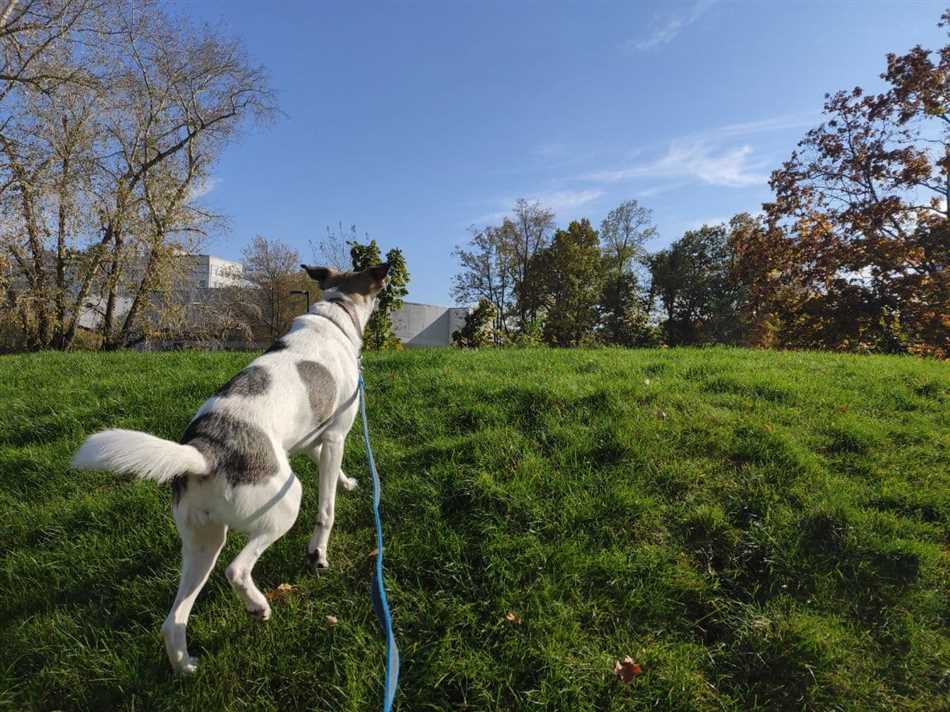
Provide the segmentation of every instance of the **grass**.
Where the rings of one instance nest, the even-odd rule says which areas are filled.
[[[950,710],[950,445],[948,364],[904,358],[717,350],[417,351],[367,357],[371,429],[382,475],[388,588],[403,662],[398,710],[776,710]],[[369,484],[359,437],[349,438],[344,465],[363,485],[356,493],[340,492],[328,572],[317,577],[305,565],[306,540],[315,517],[316,477],[307,459],[294,460],[306,488],[300,521],[262,560],[254,573],[262,589],[294,584],[267,624],[253,624],[225,582],[221,562],[198,601],[189,630],[191,649],[202,661],[193,680],[172,677],[158,632],[178,584],[178,545],[167,489],[103,473],[72,473],[66,463],[84,436],[105,426],[125,426],[176,439],[202,400],[252,357],[247,354],[28,354],[0,358],[0,651],[0,705],[16,709],[239,710],[368,710],[380,706],[384,649],[368,598],[373,542]],[[642,666],[642,675],[626,686],[612,674],[613,661],[627,654]],[[233,535],[221,560],[235,556],[242,537]]]

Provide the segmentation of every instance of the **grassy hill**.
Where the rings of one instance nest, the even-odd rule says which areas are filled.
[[[369,356],[366,361],[372,435],[383,479],[389,593],[403,659],[399,710],[856,709],[947,709],[950,690],[950,428],[948,422],[949,365],[913,359],[713,350],[415,352]],[[249,354],[43,354],[0,358],[0,707],[45,709],[136,709],[367,710],[379,707],[384,653],[368,595],[373,544],[369,483],[359,437],[349,438],[344,466],[363,486],[355,493],[340,492],[328,572],[318,576],[306,569],[305,544],[315,518],[316,476],[308,460],[294,460],[306,490],[298,525],[263,557],[254,574],[262,590],[293,584],[267,624],[252,623],[227,585],[221,561],[195,608],[189,634],[202,666],[193,680],[172,677],[158,633],[177,586],[179,555],[167,489],[107,474],[70,472],[67,460],[86,434],[109,425],[134,428],[177,439],[200,402],[248,361]],[[613,661],[627,654],[642,666],[642,675],[626,686],[612,674]],[[235,556],[242,537],[233,535],[221,559]]]

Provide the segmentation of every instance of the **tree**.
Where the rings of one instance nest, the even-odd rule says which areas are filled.
[[[471,302],[485,300],[493,306],[493,329],[498,333],[508,333],[510,328],[509,317],[513,308],[515,272],[514,231],[511,221],[505,221],[500,227],[489,226],[481,229],[471,228],[471,239],[467,250],[457,246],[454,253],[459,262],[460,271],[454,276],[452,294],[455,299],[462,302]]]
[[[386,261],[390,267],[387,275],[386,286],[378,295],[376,307],[365,329],[364,347],[371,350],[377,350],[401,348],[401,344],[393,332],[392,323],[392,313],[402,306],[404,297],[408,292],[409,275],[406,263],[401,251],[397,247],[386,252]],[[352,265],[354,270],[360,271],[383,262],[378,245],[373,239],[367,245],[350,241]]]
[[[642,206],[634,199],[623,203],[612,210],[602,222],[600,231],[605,279],[601,305],[603,328],[601,336],[606,343],[628,346],[648,345],[654,343],[656,335],[649,329],[649,310],[641,297],[636,266],[645,258],[644,243],[656,236],[656,228],[653,223],[652,211]]]
[[[532,308],[545,312],[543,336],[546,343],[561,346],[575,346],[592,339],[598,320],[597,308],[602,288],[601,257],[598,236],[587,219],[571,222],[566,230],[557,230],[551,244],[536,254],[530,266],[532,277]]]
[[[338,222],[336,229],[326,225],[326,235],[316,243],[312,240],[309,241],[312,253],[317,264],[331,267],[340,271],[347,271],[351,263],[350,245],[360,243],[361,236],[355,224],[350,225],[348,230],[344,229],[342,222]],[[369,235],[365,233],[361,237],[368,242]]]
[[[644,244],[656,236],[657,230],[654,224],[652,211],[642,206],[635,199],[624,202],[609,212],[601,224],[600,237],[605,263],[611,276],[618,279],[633,270],[635,263],[644,257]]]
[[[539,201],[530,201],[520,198],[514,205],[512,218],[506,220],[502,227],[506,235],[510,234],[514,258],[515,285],[521,329],[526,327],[537,315],[538,304],[527,295],[535,288],[531,283],[533,259],[549,244],[555,225],[553,212],[543,207]]]
[[[482,298],[476,307],[466,316],[463,328],[452,333],[452,341],[457,346],[467,348],[476,348],[490,345],[494,343],[495,307],[489,300]]]
[[[306,307],[299,295],[290,295],[291,290],[312,290],[312,284],[307,276],[299,270],[300,258],[296,250],[277,240],[268,240],[258,235],[243,251],[241,276],[247,285],[236,289],[237,297],[242,297],[244,319],[252,328],[256,336],[272,341],[286,333],[295,317],[306,311]]]
[[[651,323],[649,311],[641,295],[636,274],[629,272],[616,277],[605,277],[601,304],[601,340],[607,344],[628,347],[646,347],[658,345],[661,340],[659,330]]]
[[[125,3],[111,0],[9,0],[0,4],[7,19],[0,27],[2,58],[0,101],[9,112],[0,129],[0,207],[10,220],[0,237],[0,250],[10,258],[14,270],[3,307],[20,328],[27,348],[70,348],[83,316],[97,311],[96,325],[106,346],[120,346],[131,342],[162,301],[154,296],[170,286],[180,250],[191,247],[217,219],[199,204],[200,189],[221,150],[249,119],[266,119],[274,107],[262,70],[249,64],[239,44],[205,29],[198,30],[162,12],[154,2]]]
[[[789,346],[854,350],[900,350],[946,356],[950,353],[950,293],[948,223],[950,209],[950,44],[933,53],[918,46],[902,56],[888,55],[886,71],[881,75],[890,88],[878,94],[866,94],[859,88],[826,97],[824,123],[808,132],[788,161],[771,176],[775,199],[766,205],[770,236],[787,261],[780,266],[765,256],[749,260],[781,270],[783,280],[794,287],[773,294],[769,307],[781,322],[780,341]],[[941,26],[950,21],[950,11],[942,17]],[[772,250],[772,241],[758,246]]]
[[[666,313],[663,328],[667,342],[671,344],[718,343],[735,343],[741,336],[741,323],[739,317],[742,294],[741,288],[734,279],[732,267],[733,260],[728,240],[729,232],[724,224],[687,231],[681,239],[650,257],[649,262],[653,287]]]

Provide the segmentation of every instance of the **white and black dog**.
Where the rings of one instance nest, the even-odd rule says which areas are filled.
[[[75,468],[110,470],[173,485],[173,516],[182,539],[182,574],[177,596],[162,628],[169,660],[176,671],[191,674],[197,667],[187,648],[186,627],[193,604],[214,566],[230,527],[246,534],[249,541],[225,571],[230,584],[252,615],[266,621],[271,613],[267,599],[256,586],[250,574],[261,554],[291,528],[298,514],[303,489],[291,469],[288,455],[305,451],[319,467],[319,517],[308,545],[308,554],[316,567],[327,567],[327,544],[334,521],[335,496],[338,479],[349,490],[357,485],[341,471],[344,442],[356,416],[359,361],[363,332],[390,267],[385,263],[359,272],[340,272],[327,268],[302,266],[321,287],[323,297],[294,322],[289,332],[200,406],[179,444],[137,431],[112,429],[89,436],[72,460]],[[316,429],[332,417],[332,423],[317,437],[312,437]]]

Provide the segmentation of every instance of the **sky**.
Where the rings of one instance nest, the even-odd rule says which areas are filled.
[[[904,52],[916,44],[939,49],[947,37],[936,27],[946,0],[813,0],[517,1],[359,2],[180,0],[180,11],[242,40],[252,60],[266,67],[282,113],[268,125],[248,127],[214,167],[202,201],[228,218],[228,230],[211,238],[204,251],[235,260],[255,234],[285,242],[312,262],[311,242],[325,237],[327,225],[355,225],[386,249],[402,248],[411,276],[407,301],[452,305],[453,248],[468,241],[470,225],[498,224],[519,197],[538,200],[555,211],[559,226],[584,216],[596,225],[617,204],[633,198],[654,211],[659,236],[646,247],[659,250],[691,228],[724,221],[739,211],[756,212],[769,197],[768,174],[788,157],[803,133],[820,122],[824,94],[858,85],[872,91],[880,87],[886,52]]]

